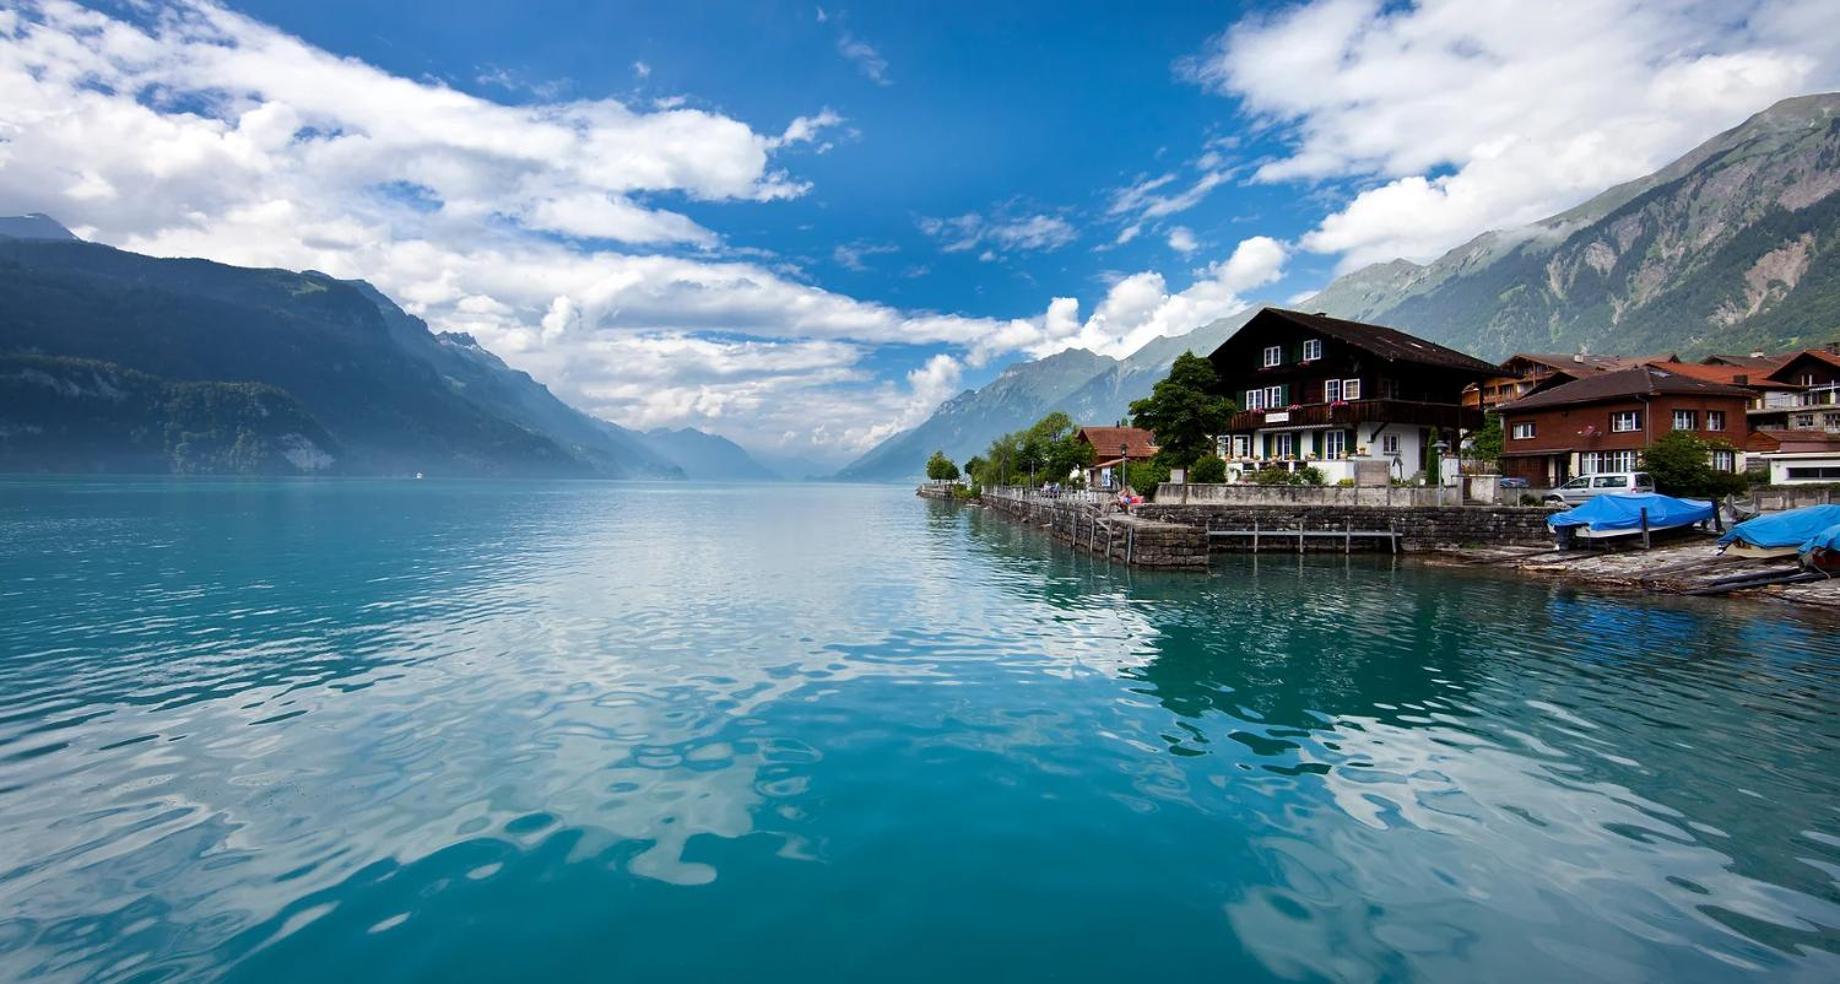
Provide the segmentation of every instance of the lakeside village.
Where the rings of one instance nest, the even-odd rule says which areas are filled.
[[[1840,608],[1840,405],[1840,341],[1792,352],[1715,355],[1691,362],[1671,353],[1642,356],[1521,353],[1497,366],[1389,327],[1267,307],[1206,357],[1186,352],[1147,398],[1131,403],[1129,422],[1085,426],[1058,412],[996,441],[961,467],[937,451],[928,462],[923,497],[976,501],[1082,550],[1129,566],[1205,570],[1210,552],[1356,550],[1428,553],[1456,563],[1505,566],[1532,573],[1645,589],[1694,594],[1757,593]]]

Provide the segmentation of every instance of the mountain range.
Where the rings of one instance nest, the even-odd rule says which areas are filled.
[[[1840,165],[1840,93],[1784,99],[1652,174],[1607,190],[1572,209],[1523,227],[1485,233],[1426,264],[1399,259],[1350,272],[1294,307],[1388,325],[1495,362],[1520,351],[1696,354],[1791,349],[1840,335]],[[1262,304],[1236,314],[1150,343],[1120,361],[1077,349],[1010,366],[994,382],[951,398],[920,426],[893,436],[842,470],[840,478],[893,481],[918,476],[929,453],[939,448],[961,463],[998,436],[1060,409],[1082,423],[1111,424],[1125,415],[1130,401],[1144,397],[1182,351],[1212,352]]]
[[[241,268],[202,260],[155,258],[83,241],[45,215],[0,218],[0,470],[555,476],[627,478],[759,478],[773,475],[732,442],[695,431],[638,433],[578,411],[462,333],[436,333],[366,282],[340,280],[321,273]]]

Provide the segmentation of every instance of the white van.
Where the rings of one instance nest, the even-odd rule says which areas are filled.
[[[1578,505],[1599,495],[1638,492],[1651,493],[1655,491],[1653,480],[1648,473],[1636,472],[1632,473],[1601,473],[1577,477],[1548,492],[1543,500],[1549,505]]]

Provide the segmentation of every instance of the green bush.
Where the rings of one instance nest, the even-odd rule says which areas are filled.
[[[1189,481],[1195,483],[1221,483],[1226,480],[1227,470],[1226,462],[1221,458],[1213,456],[1205,456],[1196,461],[1189,471]]]
[[[1355,486],[1355,481],[1351,478],[1344,478],[1337,481],[1336,487],[1341,488],[1351,488]]]
[[[1295,484],[1318,486],[1324,485],[1326,480],[1324,473],[1318,468],[1314,466],[1306,466],[1295,473]]]
[[[1742,494],[1748,490],[1748,482],[1744,475],[1718,471],[1712,467],[1710,457],[1712,450],[1729,450],[1731,446],[1722,442],[1713,444],[1688,431],[1671,431],[1655,441],[1643,455],[1643,467],[1654,480],[1658,491],[1668,495],[1699,497],[1720,497],[1730,494]]]
[[[1127,483],[1148,500],[1153,497],[1158,485],[1168,481],[1170,476],[1169,465],[1153,459],[1148,461],[1131,461],[1126,468]]]

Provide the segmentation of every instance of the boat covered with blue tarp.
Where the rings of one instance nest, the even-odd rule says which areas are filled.
[[[1639,532],[1643,529],[1645,510],[1647,528],[1652,532],[1688,526],[1710,520],[1714,514],[1714,505],[1708,501],[1682,499],[1654,493],[1602,494],[1575,508],[1549,516],[1547,523],[1555,531],[1571,529],[1578,535],[1588,537],[1607,537]]]
[[[1740,544],[1762,550],[1791,550],[1803,553],[1815,545],[1810,541],[1840,525],[1840,505],[1817,505],[1759,516],[1735,525],[1719,541],[1720,545]]]

